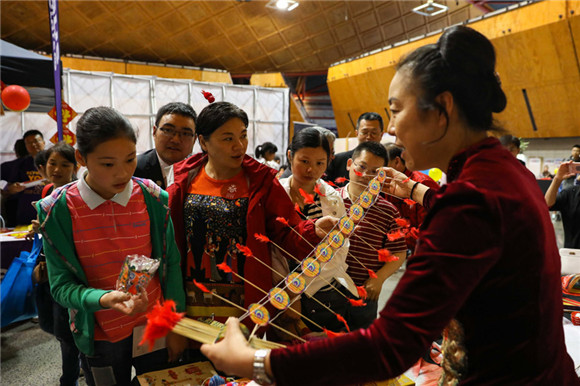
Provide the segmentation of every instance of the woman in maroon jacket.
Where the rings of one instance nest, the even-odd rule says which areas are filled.
[[[248,143],[247,133],[248,117],[242,109],[228,102],[215,102],[203,109],[198,117],[196,130],[203,152],[174,165],[174,184],[169,187],[170,204],[177,242],[182,254],[182,265],[188,293],[188,314],[192,316],[224,316],[241,315],[240,309],[205,295],[193,284],[193,279],[244,308],[264,297],[264,293],[252,285],[258,286],[264,291],[270,290],[272,283],[270,244],[258,242],[254,236],[256,233],[265,235],[298,258],[304,258],[337,221],[329,217],[315,221],[301,221],[285,191],[275,177],[276,171],[246,155]],[[217,266],[225,262],[234,272],[244,277],[247,281],[243,281],[234,275],[226,273]],[[250,248],[254,257],[246,257],[236,245],[244,245]],[[276,218],[283,217],[302,237]]]
[[[459,26],[448,29],[436,43],[419,48],[402,60],[391,84],[389,101],[392,114],[389,130],[404,149],[402,156],[410,169],[418,170],[436,167],[447,171],[448,184],[435,193],[429,193],[424,185],[404,180],[400,173],[389,171],[399,182],[389,187],[390,191],[426,204],[430,210],[421,228],[415,254],[408,259],[406,272],[380,316],[369,328],[339,337],[264,353],[251,349],[237,331],[235,318],[229,321],[226,338],[218,344],[202,346],[202,351],[223,371],[260,380],[264,384],[273,378],[277,385],[351,384],[396,377],[415,363],[440,333],[445,336],[442,384],[477,384],[522,385],[541,384],[580,385],[565,347],[562,324],[562,299],[560,279],[560,260],[547,207],[533,175],[502,147],[497,139],[487,137],[487,131],[494,129],[492,113],[505,109],[506,99],[495,71],[495,52],[489,40],[473,29]]]

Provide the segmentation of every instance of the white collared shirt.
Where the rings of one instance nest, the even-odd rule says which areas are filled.
[[[174,180],[173,165],[170,165],[163,161],[158,152],[156,150],[156,154],[160,164],[161,169],[165,182],[165,187],[167,188],[174,183]]]
[[[110,201],[103,198],[90,187],[87,183],[85,179],[89,171],[85,171],[80,179],[78,180],[77,185],[80,195],[83,200],[91,210],[93,210],[105,202]],[[122,206],[126,207],[130,199],[132,193],[133,187],[133,182],[134,181],[130,180],[123,191],[117,194],[112,198],[110,200],[117,203]]]

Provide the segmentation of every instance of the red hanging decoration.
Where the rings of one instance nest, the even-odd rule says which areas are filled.
[[[296,203],[294,207],[295,207],[296,212],[298,212],[298,213],[303,215],[303,214],[298,203]]]
[[[357,176],[362,177],[363,177],[364,174],[363,173],[358,171],[355,169],[353,169],[354,172]]]
[[[284,225],[289,226],[289,224],[287,220],[285,218],[281,217],[277,217],[276,220],[277,221],[283,224]]]
[[[391,232],[387,233],[387,237],[389,241],[394,241],[404,237],[404,233],[399,229],[398,229]]]
[[[314,199],[314,195],[306,193],[302,188],[299,188],[299,192],[303,198],[305,204],[313,204],[315,203]]]
[[[233,272],[231,268],[226,262],[222,262],[222,263],[216,265],[216,267],[223,271],[227,273],[231,273]]]
[[[370,278],[377,279],[378,277],[374,271],[370,269],[367,270],[367,271],[369,275]]]
[[[334,182],[330,181],[327,181],[327,183],[331,186],[336,188],[337,186]]]
[[[198,282],[194,279],[193,281],[194,285],[195,285],[202,291],[206,293],[211,293],[211,291],[204,285]]]
[[[342,335],[344,335],[344,333],[340,332],[338,333],[331,331],[325,328],[323,328],[324,333],[326,334],[328,338],[334,338],[338,337]]]
[[[271,241],[270,240],[267,236],[257,233],[255,233],[254,237],[259,241],[263,243],[267,243]]]
[[[381,249],[377,251],[378,253],[378,260],[385,263],[399,260],[399,257],[396,256],[390,253],[391,252],[387,249]]]
[[[409,226],[410,224],[409,220],[408,220],[404,218],[398,218],[394,220],[396,222],[398,226],[405,228]]]
[[[335,181],[337,184],[341,184],[347,181],[348,181],[348,179],[344,177],[339,177],[335,179]]]
[[[337,313],[336,316],[338,321],[342,322],[345,326],[348,332],[350,332],[350,329],[346,321],[341,315]]]
[[[368,294],[365,287],[363,286],[356,286],[358,294],[361,299],[366,299],[368,295]]]
[[[249,247],[237,243],[236,246],[237,249],[241,252],[247,257],[251,257],[253,255],[252,252]]]
[[[319,195],[320,196],[325,196],[325,194],[320,190],[320,186],[322,185],[318,184],[316,184],[314,189],[315,193]]]
[[[209,103],[213,103],[215,100],[214,95],[213,97],[212,93],[201,90],[202,93],[204,97]]]
[[[361,299],[356,300],[354,299],[348,299],[351,305],[355,307],[360,307],[368,305],[366,304],[368,303],[363,303],[365,302]]]
[[[167,335],[183,317],[186,313],[179,313],[175,312],[176,306],[174,300],[166,300],[162,306],[159,301],[146,316],[147,320],[147,325],[146,325],[143,337],[139,344],[140,345],[147,343],[149,344],[149,351],[151,351],[157,339],[161,338]]]

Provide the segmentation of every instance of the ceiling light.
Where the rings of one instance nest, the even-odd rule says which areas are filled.
[[[448,10],[447,6],[436,3],[432,0],[428,0],[426,4],[413,8],[412,11],[423,16],[434,16],[444,12]]]
[[[294,0],[270,0],[266,5],[266,7],[279,10],[291,11],[294,9],[299,5],[298,1]]]

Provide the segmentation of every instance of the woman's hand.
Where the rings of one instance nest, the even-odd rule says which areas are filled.
[[[387,194],[402,198],[409,198],[412,187],[415,182],[411,180],[403,173],[391,168],[386,167],[382,169],[385,170],[386,174],[388,178],[384,183],[382,191]]]
[[[183,352],[186,348],[188,344],[188,339],[185,337],[175,333],[169,332],[166,338],[166,344],[168,352],[168,362],[174,362],[178,360]]]
[[[315,221],[315,227],[316,235],[321,239],[325,237],[337,224],[339,220],[337,218],[330,216],[325,216]]]
[[[239,327],[239,319],[230,317],[226,323],[227,328],[223,340],[215,344],[202,344],[201,351],[214,365],[217,369],[222,371],[229,375],[235,375],[251,379],[253,375],[253,363],[255,350],[250,347]]]

